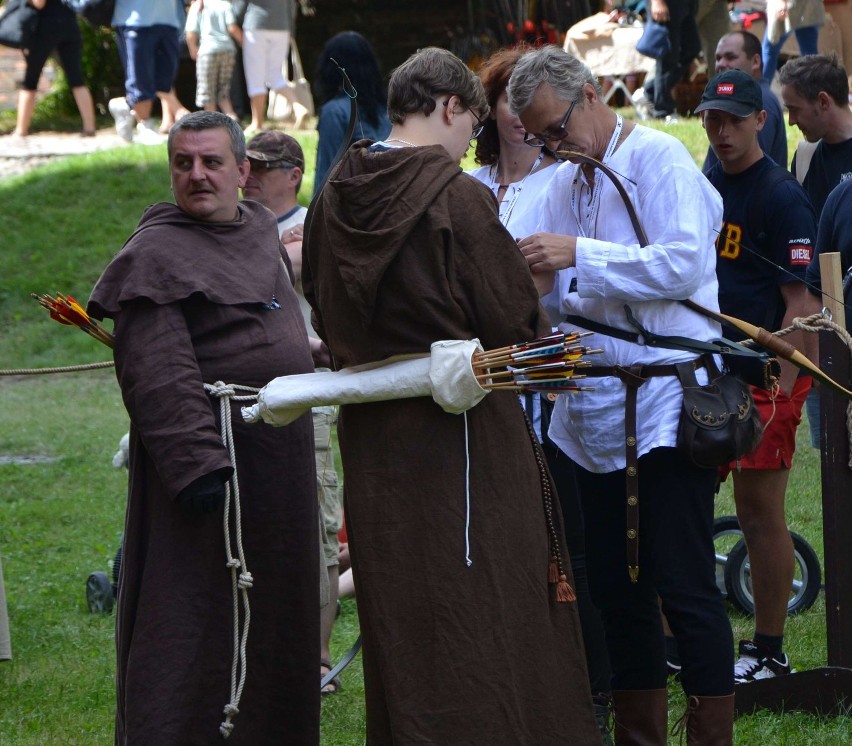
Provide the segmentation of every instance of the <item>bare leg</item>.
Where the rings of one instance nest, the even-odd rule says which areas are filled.
[[[330,643],[331,636],[337,613],[339,570],[339,566],[335,565],[327,568],[329,580],[329,601],[327,605],[321,609],[321,658],[325,660],[331,660]]]
[[[238,117],[229,98],[219,100],[219,107],[220,111],[236,121]]]
[[[82,119],[82,129],[84,133],[94,133],[96,124],[95,121],[95,115],[93,101],[90,91],[85,85],[72,88],[72,92],[76,104]]]
[[[355,595],[355,590],[354,586],[353,573],[351,567],[339,576],[338,591],[338,598],[342,599],[351,597]]]
[[[251,121],[248,128],[250,130],[258,130],[262,128],[265,120],[265,112],[267,104],[267,93],[250,96]]]
[[[174,123],[182,117],[189,113],[189,110],[180,102],[173,87],[167,92],[157,92],[157,95],[160,100],[162,109],[162,120],[160,130],[163,133],[167,133],[171,128]]]
[[[789,474],[787,469],[772,470],[748,470],[732,472],[737,513],[748,549],[755,606],[755,632],[772,636],[783,636],[787,613],[787,604],[794,574],[794,561],[792,541],[785,521],[784,500]]]
[[[143,100],[145,101],[140,101],[132,105],[132,106],[137,122],[142,122],[151,118],[153,101],[149,100]]]
[[[20,89],[18,95],[17,123],[14,134],[23,137],[28,135],[36,100],[36,92]]]

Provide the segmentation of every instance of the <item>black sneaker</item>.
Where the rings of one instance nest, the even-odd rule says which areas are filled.
[[[742,684],[757,680],[771,678],[788,674],[792,672],[787,655],[782,653],[780,659],[770,656],[761,656],[756,644],[750,640],[742,640],[739,644],[739,657],[734,667],[734,676],[735,684]]]

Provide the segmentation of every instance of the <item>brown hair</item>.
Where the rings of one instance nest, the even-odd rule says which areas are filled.
[[[447,50],[435,47],[429,47],[418,51],[393,71],[388,87],[388,117],[393,124],[402,124],[408,114],[420,113],[427,117],[436,109],[436,98],[442,94],[456,94],[464,108],[472,110],[480,119],[486,117],[489,111],[484,92],[478,77],[457,57]]]
[[[838,107],[848,106],[849,82],[846,71],[834,53],[830,55],[808,55],[790,60],[779,69],[779,83],[791,86],[799,96],[811,102],[816,101],[820,92],[826,92]]]
[[[519,58],[529,50],[526,46],[520,45],[513,48],[500,49],[493,54],[484,62],[479,71],[479,77],[484,88],[487,102],[492,112],[496,109],[497,101],[506,89],[509,80]],[[492,165],[497,163],[500,151],[499,137],[496,120],[490,117],[485,120],[483,131],[477,140],[475,152],[475,161],[481,165]]]

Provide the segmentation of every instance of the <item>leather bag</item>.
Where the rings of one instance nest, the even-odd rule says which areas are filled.
[[[290,50],[292,77],[291,78],[285,69],[285,75],[288,79],[287,88],[282,91],[270,91],[267,118],[274,120],[281,120],[296,119],[297,129],[304,123],[304,118],[315,116],[315,107],[310,84],[305,76],[299,52],[294,39],[290,39]],[[300,104],[307,112],[299,121],[293,109],[293,103]]]
[[[730,374],[723,374],[716,365],[713,355],[707,354],[702,357],[708,374],[708,384],[702,386],[697,382],[694,365],[690,362],[676,365],[677,374],[683,388],[683,401],[676,442],[678,450],[695,465],[704,468],[715,468],[739,459],[751,452],[758,446],[763,432],[763,427],[748,384],[738,377]]]
[[[0,45],[18,49],[28,49],[35,33],[38,21],[38,10],[23,0],[9,0],[0,12]]]
[[[669,36],[669,31],[667,26],[654,21],[649,17],[644,26],[643,33],[636,45],[636,51],[645,56],[657,59],[664,57],[671,50],[671,44]]]

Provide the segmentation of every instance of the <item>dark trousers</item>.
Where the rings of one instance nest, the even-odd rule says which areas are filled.
[[[701,50],[701,42],[695,19],[697,8],[697,0],[671,0],[668,4],[670,15],[668,26],[671,45],[669,52],[662,58],[657,59],[654,87],[654,97],[653,116],[662,117],[672,114],[676,107],[671,91],[674,86],[679,83],[686,69]]]
[[[564,525],[566,545],[569,553],[575,588],[591,689],[593,694],[610,693],[612,676],[607,649],[606,638],[599,611],[593,604],[589,589],[583,519],[576,476],[576,465],[544,434],[542,446],[557,491]]]
[[[694,467],[673,448],[658,448],[639,458],[639,582],[631,583],[627,571],[625,470],[596,475],[577,466],[577,477],[585,523],[587,568],[592,599],[602,615],[613,672],[612,689],[656,689],[666,687],[665,647],[658,598],[678,644],[682,663],[681,682],[687,695],[722,696],[733,693],[733,642],[731,629],[716,582],[712,528],[716,471]]]

